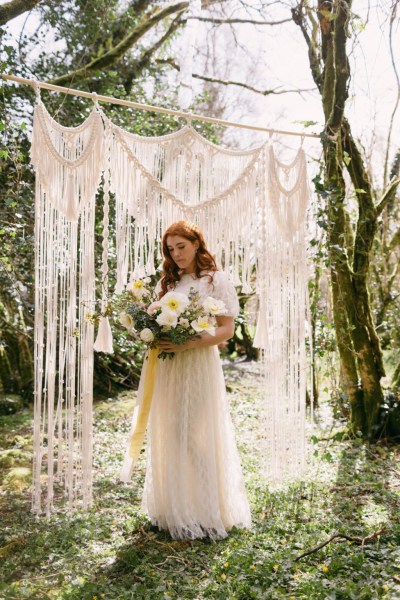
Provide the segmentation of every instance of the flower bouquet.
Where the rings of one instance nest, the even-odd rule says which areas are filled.
[[[224,302],[208,297],[202,302],[198,293],[192,287],[188,294],[173,291],[167,292],[159,301],[154,291],[148,286],[150,278],[135,280],[128,285],[125,292],[118,295],[107,309],[109,315],[114,312],[112,308],[116,309],[119,321],[129,332],[137,336],[150,348],[156,348],[158,339],[166,339],[177,345],[184,344],[187,340],[204,332],[215,335],[216,323],[216,316],[225,314],[226,310]],[[161,351],[157,357],[165,359],[168,355],[171,359],[175,354]]]

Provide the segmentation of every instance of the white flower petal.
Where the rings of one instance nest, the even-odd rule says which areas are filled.
[[[177,292],[170,291],[162,297],[160,301],[162,308],[175,313],[178,316],[186,309],[190,302],[189,298],[184,294]]]
[[[144,328],[140,333],[140,336],[141,340],[147,343],[149,343],[153,341],[154,339],[154,335],[152,331],[148,328]]]
[[[213,315],[222,315],[226,313],[226,309],[225,304],[223,301],[218,300],[211,297],[207,297],[202,304],[203,307],[205,311]]]
[[[206,332],[210,334],[211,335],[215,335],[215,326],[211,323],[207,317],[201,317],[191,322],[191,326],[195,331],[200,333],[202,332]]]
[[[157,323],[162,326],[176,327],[178,320],[178,318],[175,312],[170,311],[163,309],[162,311],[156,318]]]
[[[133,328],[134,324],[132,317],[127,313],[124,311],[119,314],[119,320],[122,325],[129,330]]]

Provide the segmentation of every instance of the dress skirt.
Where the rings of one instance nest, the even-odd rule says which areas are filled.
[[[224,376],[217,346],[193,349],[178,353],[171,359],[158,359],[155,384],[148,428],[148,445],[147,466],[142,506],[149,516],[153,525],[169,532],[174,539],[209,537],[213,539],[223,539],[232,527],[250,527],[251,521],[250,511],[244,486],[240,461],[235,441],[233,426],[227,403]],[[146,369],[143,368],[137,399],[140,403]]]

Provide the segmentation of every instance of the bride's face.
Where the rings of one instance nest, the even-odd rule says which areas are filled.
[[[194,272],[196,264],[196,251],[199,245],[197,241],[193,242],[183,237],[175,235],[177,236],[167,236],[167,246],[171,257],[180,269],[187,273],[191,273]]]

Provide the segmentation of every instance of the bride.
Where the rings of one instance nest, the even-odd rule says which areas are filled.
[[[215,337],[205,332],[181,345],[175,345],[168,341],[159,341],[160,350],[176,354],[172,359],[158,360],[149,422],[147,467],[142,505],[154,525],[169,532],[173,538],[224,538],[232,527],[250,527],[251,520],[231,418],[228,410],[223,373],[217,345],[233,336],[234,318],[238,315],[239,307],[234,286],[223,272],[218,270],[213,257],[207,249],[203,234],[196,225],[185,221],[179,221],[170,226],[163,235],[162,246],[164,259],[162,276],[156,289],[160,298],[172,289],[187,294],[193,287],[199,294],[201,299],[211,296],[225,303],[226,314],[217,317]],[[132,466],[127,449],[121,476],[122,481],[129,481]],[[145,360],[138,389],[138,406],[141,402],[147,364]]]

